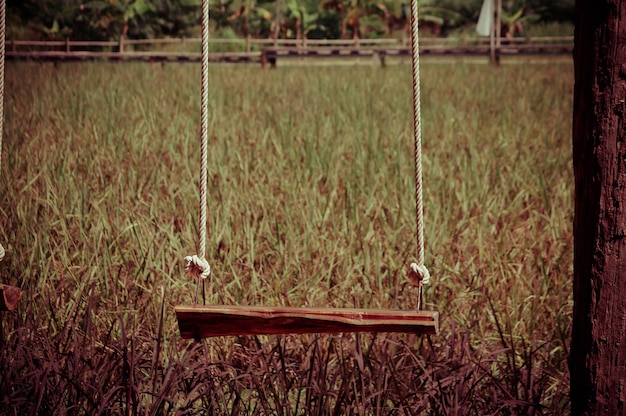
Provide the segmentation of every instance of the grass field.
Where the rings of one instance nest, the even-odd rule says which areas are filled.
[[[4,342],[0,349],[0,413],[153,414],[185,413],[226,414],[563,414],[569,412],[567,358],[571,330],[572,220],[571,118],[573,74],[571,63],[505,65],[439,64],[425,62],[422,67],[426,261],[433,278],[425,293],[426,308],[440,310],[442,331],[436,336],[378,334],[210,339],[199,343],[179,339],[173,305],[193,302],[195,283],[183,273],[183,256],[197,253],[198,236],[199,114],[199,67],[190,65],[106,64],[9,64],[6,76],[6,127],[0,179],[0,237],[8,256],[0,265],[0,281],[21,287],[24,296],[17,314],[3,314]],[[415,308],[417,291],[406,279],[406,269],[415,256],[412,126],[410,66],[293,68],[266,71],[248,67],[211,68],[208,259],[214,272],[207,289],[207,303]]]

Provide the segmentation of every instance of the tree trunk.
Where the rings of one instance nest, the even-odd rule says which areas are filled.
[[[574,305],[573,328],[570,361],[572,415],[620,415],[626,412],[626,128],[624,116],[626,108],[626,0],[576,0],[576,12],[577,18],[574,53],[575,75],[573,129],[573,155],[575,184],[574,253]]]

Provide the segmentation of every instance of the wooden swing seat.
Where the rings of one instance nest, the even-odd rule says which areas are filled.
[[[175,308],[180,332],[183,338],[199,339],[220,336],[360,332],[391,332],[429,334],[438,334],[439,314],[435,311],[413,311],[341,308],[302,308],[235,306],[218,305],[188,306],[182,305]],[[201,135],[200,158],[201,162],[200,187],[200,245],[199,255],[188,256],[186,270],[198,278],[207,278],[210,273],[210,267],[205,258],[207,234],[207,183],[208,165],[206,156],[208,152],[208,111],[209,105],[208,62],[209,0],[202,0],[202,36]],[[419,67],[419,54],[417,0],[411,0],[411,25],[413,81],[413,111],[415,151],[415,175],[417,242],[417,262],[412,273],[420,278],[419,284],[428,282],[429,274],[424,265],[424,249],[422,183],[421,131]]]
[[[198,339],[212,337],[242,335],[267,335],[290,334],[367,332],[387,332],[429,334],[437,334],[439,329],[439,313],[435,311],[411,311],[376,309],[336,308],[305,308],[211,305],[180,305],[175,308],[182,339]]]

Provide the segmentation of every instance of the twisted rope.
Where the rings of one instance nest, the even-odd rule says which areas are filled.
[[[204,259],[206,252],[207,224],[207,198],[208,154],[208,116],[209,88],[208,81],[209,45],[209,0],[203,0],[202,5],[202,37],[201,92],[202,96],[201,105],[201,164],[200,187],[200,250],[199,257]]]
[[[205,279],[209,277],[211,270],[209,263],[205,259],[195,255],[191,256],[186,256],[185,259],[186,263],[185,268],[186,273],[198,278]]]
[[[6,0],[1,0],[0,3],[0,166],[1,168],[2,154],[3,124],[4,118],[4,83],[5,61],[5,30]]]
[[[419,53],[418,12],[418,0],[411,0],[411,29],[412,63],[413,105],[413,116],[415,171],[415,189],[417,245],[417,262],[412,264],[409,272],[409,276],[413,282],[419,286],[420,290],[417,310],[421,308],[421,291],[422,285],[427,284],[430,279],[430,274],[424,264],[424,231],[423,208],[422,183],[422,169],[421,104]]]
[[[3,125],[4,119],[4,83],[5,61],[5,32],[6,0],[0,0],[0,171],[1,173],[2,157]],[[5,255],[5,251],[1,244],[0,247],[0,261]]]
[[[207,192],[208,170],[208,112],[209,94],[208,75],[209,53],[209,0],[202,0],[202,50],[201,73],[201,149],[200,154],[201,162],[200,183],[199,187],[200,191],[200,205],[199,210],[200,222],[199,227],[200,235],[199,254],[185,257],[186,264],[185,268],[186,272],[199,278],[206,279],[210,274],[210,266],[205,259],[206,253],[207,227]]]

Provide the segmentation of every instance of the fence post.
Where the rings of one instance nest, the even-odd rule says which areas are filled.
[[[497,0],[496,19],[496,54],[495,58],[496,60],[496,64],[500,64],[501,37],[501,28],[502,22],[501,18],[502,12],[502,0]]]
[[[495,38],[496,28],[495,29],[496,21],[496,17],[493,8],[491,10],[491,17],[490,15],[492,25],[491,26],[489,41],[490,59],[490,64],[496,64]],[[492,7],[495,7],[496,0],[490,0]]]

